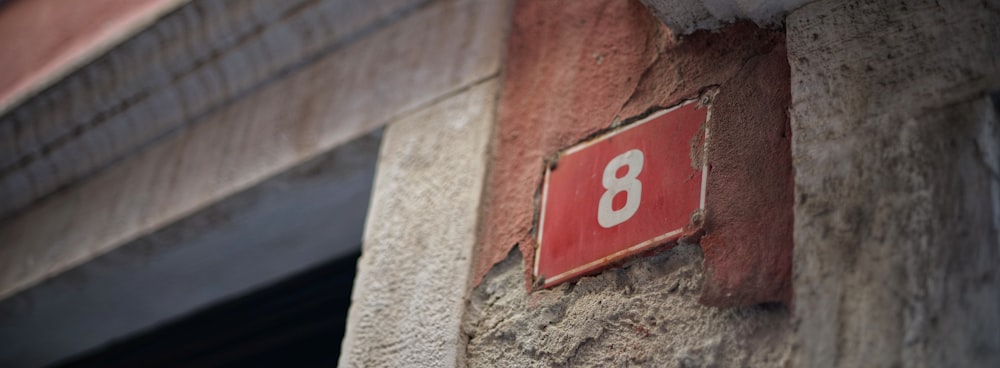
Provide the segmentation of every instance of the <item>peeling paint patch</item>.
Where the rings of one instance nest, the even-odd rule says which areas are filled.
[[[550,159],[561,149],[644,114],[694,98],[708,98],[713,110],[707,127],[710,144],[718,136],[720,144],[698,151],[699,142],[690,143],[698,152],[691,156],[693,165],[706,164],[717,179],[705,182],[709,196],[715,195],[719,201],[707,201],[705,211],[693,213],[682,238],[695,242],[704,235],[713,235],[731,246],[706,248],[704,263],[706,273],[703,303],[724,306],[790,301],[792,189],[787,110],[789,103],[789,75],[782,32],[761,28],[749,22],[728,25],[715,32],[696,32],[679,40],[639,2],[605,1],[560,3],[527,1],[517,2],[507,55],[494,149],[494,161],[488,185],[483,227],[473,273],[473,287],[479,284],[493,265],[503,260],[513,246],[519,248],[527,265],[534,263],[536,196],[545,171],[538,168],[557,163]],[[526,267],[524,285],[530,286],[530,267]],[[604,55],[599,66],[593,55]]]

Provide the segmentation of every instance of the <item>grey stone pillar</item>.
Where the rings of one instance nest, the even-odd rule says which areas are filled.
[[[977,1],[834,1],[816,1],[791,13],[787,20],[788,57],[791,64],[793,155],[796,173],[795,238],[795,278],[797,329],[796,367],[858,366],[1000,366],[1000,177],[996,98],[989,95],[1000,87],[1000,19],[997,8]]]

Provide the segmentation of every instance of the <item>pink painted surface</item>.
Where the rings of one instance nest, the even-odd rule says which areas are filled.
[[[0,108],[5,108],[18,98],[22,98],[58,78],[78,64],[85,61],[96,49],[119,41],[131,30],[147,21],[150,16],[173,6],[178,0],[14,0],[0,7]]]
[[[535,276],[546,288],[607,267],[656,246],[675,241],[681,236],[691,217],[700,207],[702,196],[702,165],[693,166],[691,154],[692,143],[701,142],[708,109],[693,103],[688,103],[671,110],[659,112],[648,118],[572,147],[560,154],[557,165],[550,165],[544,187]]]

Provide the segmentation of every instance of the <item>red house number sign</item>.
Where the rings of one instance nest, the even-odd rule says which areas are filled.
[[[601,269],[625,258],[679,238],[693,211],[704,208],[706,167],[694,157],[706,132],[702,128],[708,109],[689,102],[668,110],[661,111],[631,125],[569,148],[560,154],[558,161],[546,171],[543,189],[534,277],[546,288]]]

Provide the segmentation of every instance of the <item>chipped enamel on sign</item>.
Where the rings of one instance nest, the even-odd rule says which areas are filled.
[[[569,148],[560,154],[556,163],[546,170],[543,187],[538,229],[538,242],[533,273],[537,284],[547,288],[608,267],[626,258],[667,243],[673,243],[684,234],[693,215],[704,209],[707,169],[704,158],[707,133],[703,128],[708,116],[708,109],[693,102],[688,102],[673,108],[657,112],[637,122]]]

